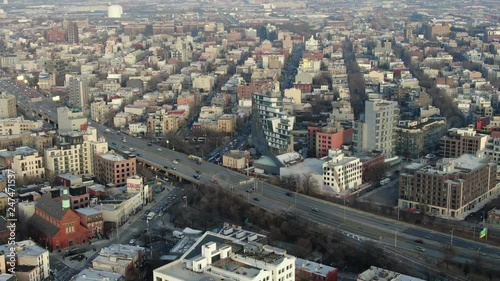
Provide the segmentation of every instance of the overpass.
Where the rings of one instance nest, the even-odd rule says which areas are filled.
[[[441,257],[440,246],[450,242],[450,234],[437,232],[413,225],[330,203],[325,201],[298,194],[292,196],[283,189],[264,182],[253,183],[251,178],[239,173],[208,162],[198,163],[188,159],[187,155],[175,151],[154,146],[148,146],[148,140],[131,137],[127,137],[127,143],[122,142],[122,136],[105,132],[107,127],[99,124],[93,123],[99,134],[107,138],[112,147],[119,148],[134,147],[139,155],[138,161],[157,170],[162,170],[181,179],[196,183],[204,183],[209,184],[215,179],[221,187],[241,194],[245,194],[250,202],[250,193],[245,192],[248,188],[257,186],[257,190],[251,195],[252,199],[259,198],[251,203],[274,212],[291,211],[295,214],[335,230],[341,230],[354,236],[359,240],[373,240],[387,246],[395,244],[395,248],[404,249],[405,254],[415,253],[415,247],[420,245],[413,242],[417,239],[424,241],[423,245],[427,248],[426,252],[417,254],[435,258]],[[500,248],[463,238],[453,237],[453,245],[457,250],[457,255],[464,261],[474,262],[480,250],[482,260],[487,262],[496,263],[500,258]],[[45,100],[32,109],[42,116],[45,116],[54,122],[58,122],[55,115],[57,104]],[[201,172],[199,180],[192,178],[197,172]],[[172,163],[176,159],[180,160],[178,164]],[[4,84],[0,79],[0,90]],[[21,91],[15,95],[22,95]]]

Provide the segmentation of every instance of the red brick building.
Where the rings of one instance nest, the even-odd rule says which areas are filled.
[[[66,40],[66,31],[64,30],[59,30],[53,29],[55,30],[50,30],[46,31],[45,38],[46,36],[47,41],[52,42],[57,42],[55,43],[61,42],[65,42]]]
[[[83,208],[76,210],[76,214],[80,217],[81,224],[88,229],[90,237],[90,238],[94,238],[99,235],[97,233],[102,234],[103,232],[104,223],[103,219],[102,214],[101,212],[92,208]]]
[[[136,174],[136,158],[132,157],[127,159],[117,154],[108,153],[106,154],[95,155],[95,174],[97,179],[102,182],[106,184],[113,184],[117,186],[125,185],[128,178]]]
[[[258,84],[251,83],[247,85],[239,85],[237,88],[238,99],[251,99],[253,94],[253,93],[262,91],[262,86]]]
[[[311,93],[312,91],[312,84],[303,84],[295,83],[293,88],[300,89],[302,93]]]
[[[35,240],[43,246],[52,251],[80,244],[86,243],[89,238],[89,231],[81,225],[80,217],[75,212],[69,208],[63,208],[63,204],[54,200],[48,195],[44,195],[37,203],[35,209],[35,213],[29,221],[30,230]]]

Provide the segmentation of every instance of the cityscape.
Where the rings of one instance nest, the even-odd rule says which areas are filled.
[[[374,0],[148,0],[102,2],[93,0],[0,0],[0,281],[219,281],[491,281],[500,280],[500,6],[499,0],[412,1]]]

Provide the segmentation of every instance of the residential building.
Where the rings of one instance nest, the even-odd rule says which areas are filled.
[[[253,112],[252,117],[252,139],[254,145],[266,155],[268,151],[272,154],[281,154],[293,151],[293,137],[291,133],[293,129],[295,121],[295,116],[290,116],[285,112],[283,104],[283,98],[279,92],[268,92],[266,93],[256,93],[253,95],[252,108]]]
[[[372,266],[367,270],[363,272],[358,275],[356,280],[359,281],[370,281],[374,280],[383,281],[392,281],[399,280],[404,281],[402,280],[409,281],[423,281],[425,280],[414,277],[405,275],[395,272],[373,266]]]
[[[86,80],[82,78],[72,77],[69,80],[68,89],[69,87],[69,102],[72,107],[81,109],[88,108],[89,99],[88,96],[88,85]]]
[[[222,107],[212,106],[204,106],[202,107],[201,107],[199,116],[198,121],[199,123],[203,123],[215,121],[223,115],[223,109]]]
[[[124,112],[120,112],[116,114],[113,119],[113,123],[116,128],[123,128],[127,126],[128,123],[132,121],[133,117],[133,115],[129,113]]]
[[[79,42],[79,35],[78,24],[75,22],[69,22],[67,26],[67,40],[69,44],[78,44]]]
[[[14,117],[16,118],[0,119],[0,136],[20,135],[24,133],[30,132],[33,130],[41,129],[43,126],[43,121],[40,120],[36,121],[26,120],[22,117]]]
[[[285,250],[254,242],[258,235],[247,235],[248,239],[242,240],[221,234],[206,232],[180,259],[154,270],[153,275],[155,281],[180,281],[220,279],[240,281],[247,280],[258,281],[256,280],[291,281],[295,280],[295,257],[287,254]],[[240,233],[245,236],[244,230]]]
[[[57,109],[58,131],[61,133],[65,133],[71,131],[79,131],[84,129],[88,126],[88,121],[84,114],[84,112],[79,109],[70,109],[66,107],[59,107]]]
[[[123,194],[120,189],[120,193],[116,193],[119,195],[111,194],[111,199],[107,200],[101,200],[99,205],[94,206],[93,208],[101,212],[104,222],[110,224],[114,228],[123,225],[133,214],[138,212],[142,208],[144,203],[143,201],[144,195],[140,192],[131,192]]]
[[[18,281],[18,279],[16,275],[9,274],[5,273],[0,273],[0,281]]]
[[[112,107],[107,105],[108,104],[104,101],[97,101],[99,102],[94,102],[90,104],[91,120],[100,123],[107,121],[107,118],[112,109]]]
[[[179,116],[175,115],[165,115],[163,118],[163,132],[176,132],[179,130],[180,124],[180,120]]]
[[[123,245],[115,244],[111,245],[101,249],[98,256],[92,261],[92,269],[99,270],[113,273],[117,273],[122,275],[126,278],[130,276],[136,268],[144,266],[143,265],[145,258],[145,248],[137,246]]]
[[[30,219],[28,223],[31,234],[38,242],[46,248],[52,251],[62,249],[87,242],[89,238],[89,231],[81,225],[80,218],[74,211],[70,209],[70,204],[68,196],[68,190],[64,188],[62,203],[56,201],[50,197],[50,194],[45,194],[36,204],[35,214]]]
[[[479,134],[471,127],[467,128],[460,128],[462,129],[453,128],[449,130],[447,135],[442,137],[440,141],[440,156],[446,158],[457,158],[466,153],[475,155],[480,151],[484,150],[488,141],[488,136]]]
[[[15,248],[16,255],[15,256],[16,269],[20,266],[29,266],[34,268],[29,270],[34,273],[34,278],[26,278],[23,275],[17,276],[19,281],[46,280],[50,275],[50,270],[49,251],[46,249],[38,245],[34,241],[28,240],[16,242],[12,245],[10,244],[0,245],[0,272],[7,272],[9,261],[13,261],[7,255],[11,250],[9,249]]]
[[[13,156],[11,168],[15,173],[15,176],[19,183],[24,182],[26,183],[30,181],[42,182],[45,178],[45,168],[43,162],[43,156],[39,155],[38,151],[31,151],[31,153],[19,153]],[[17,152],[20,148],[16,148]],[[30,148],[24,147],[28,150]]]
[[[104,138],[98,138],[96,128],[88,128],[86,132],[70,132],[60,135],[58,139],[57,145],[51,148],[45,149],[44,155],[46,172],[50,176],[54,176],[65,173],[84,174],[94,174],[95,168],[95,155],[105,153],[108,151],[108,144]]]
[[[250,153],[247,151],[229,150],[231,151],[227,151],[223,156],[222,166],[223,164],[223,166],[231,169],[240,171],[248,167],[248,162],[250,157]]]
[[[75,210],[75,212],[80,218],[81,223],[89,232],[90,238],[95,238],[99,236],[99,234],[103,234],[104,228],[104,224],[102,212],[98,210],[91,208],[80,208]]]
[[[396,150],[396,154],[405,158],[417,159],[431,153],[434,153],[438,151],[440,140],[447,132],[447,124],[445,119],[433,119],[423,118],[418,121],[403,120],[398,122],[398,126],[395,129],[397,135]]]
[[[142,136],[147,134],[148,130],[148,128],[146,124],[140,123],[133,123],[129,124],[129,134],[135,136]]]
[[[365,111],[364,120],[354,122],[354,135],[353,139],[354,147],[356,152],[369,151],[377,150],[382,152],[387,159],[395,156],[396,140],[397,135],[394,129],[397,124],[399,116],[399,107],[398,102],[375,99],[374,100],[365,101]]]
[[[5,192],[4,194],[5,189],[4,187],[1,193],[0,191],[0,216],[8,217],[6,216],[6,212],[9,206],[9,197]]]
[[[334,122],[334,126],[321,127],[315,126],[308,126],[308,137],[309,151],[314,153],[314,157],[320,158],[328,155],[330,149],[342,148],[343,145],[348,145],[352,143],[353,129],[349,128],[344,129],[338,122]]]
[[[52,73],[41,73],[39,74],[38,87],[41,89],[45,90],[49,90],[54,86],[56,86],[56,74]]]
[[[70,281],[125,281],[125,277],[121,274],[98,270],[92,269],[84,269],[76,275],[71,278]]]
[[[88,183],[84,184],[79,184],[72,186],[68,186],[69,192],[69,196],[71,204],[71,206],[70,206],[72,210],[89,207],[90,203],[90,197],[88,191]]]
[[[14,95],[10,95],[5,93],[0,93],[0,119],[13,118],[17,117],[16,98]]]
[[[425,211],[428,214],[455,219],[463,219],[470,212],[475,211],[480,208],[490,199],[497,196],[500,185],[496,185],[496,163],[490,162],[488,158],[479,158],[470,154],[464,154],[458,158],[446,158],[439,161],[435,167],[424,163],[414,163],[405,167],[400,174],[399,181],[399,207],[403,209],[417,209]]]
[[[118,186],[125,185],[128,178],[136,174],[136,158],[132,157],[125,159],[124,157],[114,153],[107,153],[105,154],[100,154],[95,156],[95,175],[98,181],[102,182],[106,184],[113,184]]]
[[[231,114],[225,114],[221,116],[217,119],[218,132],[219,131],[227,134],[231,134],[234,132],[236,124],[236,116]]]
[[[337,281],[338,269],[330,266],[319,263],[297,258],[295,265],[296,270],[295,275],[296,279],[303,280],[326,281]]]
[[[357,187],[362,184],[362,164],[359,158],[353,157],[345,157],[344,153],[339,149],[330,149],[328,155],[331,160],[327,162],[323,163],[323,185],[324,189],[328,188],[337,193],[341,193]]]

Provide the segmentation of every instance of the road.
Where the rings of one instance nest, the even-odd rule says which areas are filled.
[[[267,183],[260,182],[257,189],[259,194],[251,196],[261,196],[264,200],[258,201],[252,200],[254,204],[276,211],[281,211],[286,208],[298,213],[305,218],[330,227],[341,230],[349,234],[365,239],[371,239],[389,245],[394,245],[395,240],[399,241],[397,247],[405,250],[414,251],[416,246],[421,246],[413,242],[418,239],[424,240],[424,247],[427,251],[419,254],[435,258],[439,256],[439,249],[443,243],[451,243],[451,234],[442,233],[360,211],[355,209],[347,208],[328,202],[298,194],[292,197],[285,195],[285,190]],[[204,162],[199,165],[188,159],[187,155],[167,149],[157,150],[158,146],[147,146],[148,140],[127,136],[127,143],[121,143],[122,136],[104,132],[107,127],[94,123],[90,124],[97,129],[100,135],[105,136],[110,144],[114,142],[118,146],[122,146],[126,148],[133,147],[142,155],[139,159],[163,169],[163,166],[176,167],[175,171],[169,168],[169,173],[182,176],[190,179],[198,170],[202,174],[198,182],[209,183],[215,178],[223,188],[234,188],[234,191],[246,195],[245,190],[254,186],[251,182],[245,183],[249,178],[242,174],[222,167],[212,163]],[[480,250],[482,260],[497,263],[500,258],[500,248],[479,242],[455,237],[453,243],[459,257],[472,262]],[[38,108],[45,114],[56,111],[56,107],[48,109],[44,106],[51,102],[44,102]],[[21,95],[24,93],[13,86],[13,93]],[[174,159],[181,160],[177,165],[173,164]],[[318,208],[319,212],[311,212],[312,208]],[[0,86],[5,84],[3,79]]]

